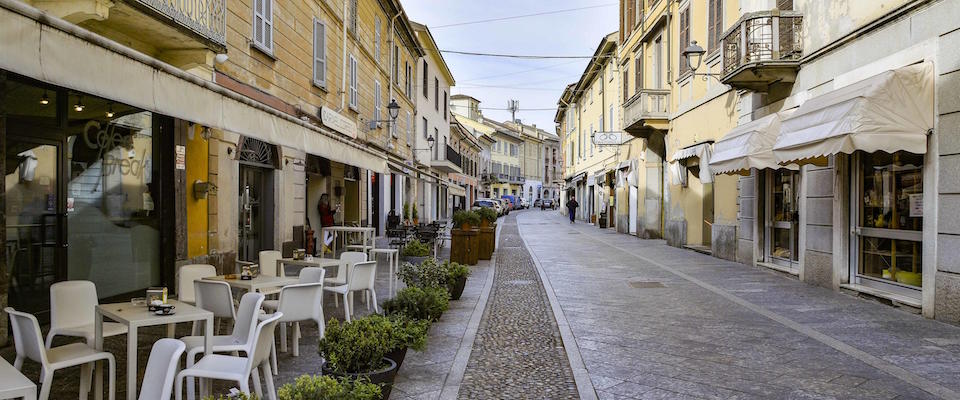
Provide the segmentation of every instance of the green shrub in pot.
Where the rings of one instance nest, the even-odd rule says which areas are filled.
[[[480,224],[480,215],[473,211],[459,210],[454,213],[453,218],[454,228],[467,229],[471,228]]]
[[[391,351],[395,341],[393,325],[390,321],[380,318],[365,317],[356,319],[350,322],[340,322],[336,320],[330,320],[326,326],[323,338],[319,339],[318,350],[320,354],[326,361],[325,367],[337,373],[344,374],[352,374],[376,371],[386,367],[383,357],[387,352]]]
[[[492,224],[496,222],[498,218],[496,211],[491,208],[483,207],[476,210],[475,211],[480,217],[482,221],[486,221]]]
[[[429,256],[431,248],[419,240],[415,239],[408,242],[403,248],[401,255],[405,257],[424,257]]]
[[[465,287],[466,280],[471,271],[467,266],[448,260],[444,262],[444,268],[447,272],[446,283],[446,287],[450,295],[450,300],[459,300]]]
[[[279,388],[277,395],[278,400],[378,400],[382,398],[382,391],[380,386],[372,383],[365,379],[336,378],[328,376],[312,376],[304,375],[297,378],[295,382],[286,384]]]
[[[389,315],[402,315],[412,319],[432,321],[437,321],[449,307],[449,293],[446,287],[430,287],[426,288],[412,287],[408,287],[399,291],[395,297],[384,302],[383,307],[384,311]]]
[[[400,266],[397,272],[397,276],[407,287],[440,287],[446,284],[447,275],[446,266],[434,258],[427,258],[421,264],[405,263]]]

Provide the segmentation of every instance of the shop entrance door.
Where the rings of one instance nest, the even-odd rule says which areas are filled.
[[[241,163],[239,181],[239,203],[240,207],[239,218],[239,260],[257,262],[260,251],[273,249],[272,221],[274,209],[273,205],[272,170],[267,168]]]
[[[10,274],[10,303],[22,311],[39,314],[41,320],[45,320],[49,307],[49,288],[53,283],[66,279],[66,257],[65,214],[62,199],[62,182],[58,178],[64,168],[62,142],[44,140],[32,137],[6,136],[6,143],[6,244],[6,265]],[[3,122],[0,118],[0,131],[3,131]]]
[[[799,239],[799,202],[800,172],[781,169],[767,172],[765,181],[764,236],[765,262],[795,270],[799,269],[799,251],[798,247]]]

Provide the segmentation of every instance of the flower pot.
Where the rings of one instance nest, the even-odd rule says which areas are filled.
[[[385,355],[386,358],[390,359],[396,363],[398,370],[402,365],[408,350],[407,346],[402,348],[396,349]]]
[[[450,294],[450,300],[459,300],[464,290],[467,277],[463,276],[452,282],[448,282],[447,289]]]
[[[479,258],[479,252],[480,248],[479,243],[480,240],[479,229],[474,229],[471,231],[475,234],[471,236],[468,244],[469,248],[467,254],[466,265],[477,265]]]
[[[390,364],[382,370],[363,373],[338,373],[328,368],[326,362],[321,366],[323,374],[335,377],[345,377],[355,379],[364,377],[374,384],[380,385],[382,389],[382,399],[385,400],[389,399],[390,394],[396,375],[398,368],[398,364],[393,360],[386,357],[382,359]]]
[[[483,260],[490,260],[495,249],[495,237],[496,225],[485,227],[479,228],[478,251],[478,259]]]
[[[474,265],[469,263],[470,252],[475,241],[478,233],[472,230],[454,229],[451,232],[451,250],[450,261],[468,265]],[[476,254],[476,250],[474,248],[474,255]],[[473,264],[477,264],[475,260]]]
[[[404,262],[408,262],[414,265],[419,265],[423,263],[426,259],[430,258],[430,256],[403,256],[403,260]]]

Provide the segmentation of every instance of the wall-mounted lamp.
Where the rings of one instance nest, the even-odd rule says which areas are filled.
[[[380,123],[395,124],[396,120],[398,117],[401,106],[399,105],[394,98],[387,107],[389,119],[387,120],[372,120],[368,122],[370,129],[376,129]]]
[[[703,48],[699,46],[695,40],[682,52],[682,53],[693,76],[702,76],[705,81],[709,77],[713,77],[719,81],[719,74],[709,73],[696,73],[697,69],[701,66],[703,55],[707,52]]]
[[[209,194],[217,194],[217,186],[212,183],[200,180],[196,180],[193,184],[193,188],[194,198],[198,200],[205,199],[207,198]]]

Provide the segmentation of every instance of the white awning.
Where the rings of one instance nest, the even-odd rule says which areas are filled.
[[[450,184],[448,187],[448,194],[454,196],[466,196],[466,189],[461,186],[454,184]]]
[[[934,71],[932,63],[926,62],[885,72],[808,100],[790,117],[782,121],[781,132],[773,150],[776,160],[781,163],[827,156],[840,153],[850,154],[859,149],[868,153],[880,151],[890,153],[901,151],[924,155],[927,147],[927,133],[933,128],[934,110]]]
[[[387,172],[386,161],[382,155],[368,151],[328,130],[270,108],[222,87],[115,43],[98,35],[23,4],[22,11],[31,17],[0,7],[0,64],[0,68],[45,82],[88,93],[150,111],[303,151],[339,162],[379,172]]]
[[[685,160],[695,157],[699,159],[699,178],[702,183],[713,183],[713,174],[711,173],[710,164],[712,156],[712,142],[705,142],[683,148],[675,152],[668,161],[686,165]],[[681,176],[681,180],[686,179]]]
[[[795,164],[785,167],[778,164],[773,153],[773,147],[780,133],[781,119],[792,114],[792,109],[778,113],[774,113],[736,127],[714,144],[710,167],[714,174],[728,174],[748,171],[752,168],[761,169],[777,169],[781,168],[798,169]]]

